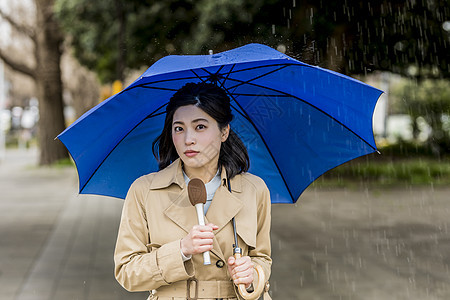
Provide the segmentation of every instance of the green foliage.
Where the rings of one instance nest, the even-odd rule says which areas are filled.
[[[51,163],[51,167],[58,168],[73,167],[74,165],[74,161],[70,158],[66,158],[57,161],[52,164]]]
[[[327,172],[315,181],[314,185],[318,187],[344,187],[361,186],[384,187],[427,185],[445,186],[450,184],[450,153],[437,160],[430,148],[426,145],[410,142],[402,142],[380,148],[381,154],[375,153],[358,158],[343,164]]]
[[[124,0],[108,1],[73,0],[57,0],[55,7],[56,14],[60,20],[65,31],[70,35],[75,54],[82,64],[97,72],[102,82],[110,82],[120,77],[116,70],[120,51],[124,52],[124,58],[126,66],[131,69],[150,65],[161,57],[171,54],[206,54],[208,49],[213,49],[217,52],[219,48],[228,49],[226,43],[230,41],[233,48],[237,43],[246,44],[249,40],[241,41],[244,36],[254,36],[253,33],[244,34],[252,29],[251,23],[253,15],[260,7],[262,1],[255,1],[251,2],[242,0],[202,1],[177,0],[155,1]],[[119,35],[120,25],[125,29],[125,45],[119,46]],[[126,16],[122,24],[118,18],[121,12]],[[120,9],[116,3],[121,3]]]
[[[315,186],[342,186],[361,185],[384,186],[427,185],[431,184],[444,186],[450,184],[450,160],[446,159],[439,161],[431,158],[412,157],[396,160],[380,160],[372,159],[364,161],[360,160],[342,165],[328,172],[316,181]]]
[[[300,0],[292,1],[266,0],[222,0],[218,1],[204,0],[163,0],[159,1],[137,0],[92,1],[88,0],[56,0],[56,12],[66,32],[70,34],[76,57],[84,64],[98,73],[103,82],[113,80],[120,76],[118,65],[122,60],[128,68],[137,68],[150,65],[158,59],[169,54],[206,54],[208,49],[218,52],[252,42],[264,43],[275,48],[279,45],[285,45],[288,54],[303,61],[335,70],[345,74],[362,74],[380,69],[413,76],[449,77],[449,33],[443,29],[443,22],[450,19],[449,12],[450,0],[406,1],[402,0],[380,1],[341,0],[335,1]]]
[[[419,132],[419,125],[420,121],[425,122],[431,127],[431,134],[426,142],[431,149],[437,155],[441,155],[444,153],[450,153],[450,85],[448,80],[441,79],[441,80],[408,81],[397,89],[393,90],[393,93],[402,98],[402,110],[408,113],[413,121],[413,134],[417,140]]]

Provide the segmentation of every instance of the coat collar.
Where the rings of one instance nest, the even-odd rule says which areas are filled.
[[[177,184],[183,190],[186,186],[185,181],[182,172],[182,163],[180,158],[178,158],[168,166],[162,170],[156,173],[154,177],[150,186],[150,189],[160,189],[168,187],[172,184]],[[241,176],[237,175],[231,179],[231,188],[233,192],[242,192],[242,180]],[[225,168],[222,165],[221,176],[221,185],[227,187],[226,172]]]
[[[198,223],[195,209],[189,202],[187,190],[182,171],[181,161],[179,158],[170,165],[156,174],[151,184],[150,189],[161,189],[166,188],[173,184],[179,185],[180,189],[179,193],[173,198],[173,202],[164,212],[165,215],[184,230],[188,233],[194,225]],[[224,167],[222,167],[221,178],[222,185],[217,189],[210,207],[206,215],[205,222],[211,222],[220,227],[214,232],[219,233],[231,219],[237,215],[244,205],[240,198],[229,192],[226,179],[226,172]],[[242,190],[242,180],[241,175],[236,175],[231,181],[232,192],[240,193]],[[213,248],[212,252],[221,259],[225,259],[216,237],[213,242]]]

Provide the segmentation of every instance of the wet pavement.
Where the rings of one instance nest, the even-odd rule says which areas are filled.
[[[450,234],[448,230],[450,203],[450,187],[434,188],[430,186],[418,188],[402,187],[388,190],[346,189],[328,190],[308,189],[297,205],[274,205],[272,211],[272,244],[274,265],[271,280],[271,292],[274,299],[450,299]],[[127,293],[115,280],[113,274],[113,251],[123,202],[113,198],[77,195],[77,179],[74,167],[48,168],[36,168],[37,152],[33,150],[8,150],[5,159],[0,162],[0,299],[146,299],[148,293]]]

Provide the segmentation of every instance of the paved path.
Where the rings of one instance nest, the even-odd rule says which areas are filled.
[[[308,190],[297,205],[273,205],[272,244],[274,262],[271,284],[274,299],[450,299],[450,276],[448,266],[450,262],[450,235],[448,227],[450,204],[450,188],[435,189],[431,187],[410,189],[406,187],[388,191],[368,190]],[[74,168],[36,168],[36,151],[15,150],[6,152],[6,160],[0,163],[0,300],[45,299],[146,299],[146,293],[128,293],[119,286],[113,276],[113,251],[123,201],[110,198],[90,196],[77,196],[77,180]]]
[[[37,156],[35,150],[7,151],[5,160],[0,165],[0,299],[30,300],[67,299],[145,299],[148,293],[128,293],[119,286],[113,276],[113,253],[122,204],[121,200],[103,197],[85,196],[77,196],[77,182],[76,173],[73,168],[35,168]]]
[[[274,261],[273,272],[273,295],[282,295],[279,299],[406,299],[450,299],[450,234],[449,230],[450,210],[450,188],[435,189],[429,188],[406,188],[384,191],[371,190],[345,191],[310,191],[304,194],[302,201],[296,207],[280,206],[273,208],[272,248]]]

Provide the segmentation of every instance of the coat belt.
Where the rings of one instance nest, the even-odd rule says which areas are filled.
[[[163,286],[159,287],[156,291],[155,296],[166,297],[185,297],[188,299],[192,299],[231,298],[236,298],[236,295],[233,282],[231,281],[199,281],[195,279],[191,279],[187,281],[181,281],[173,283],[167,286]]]

